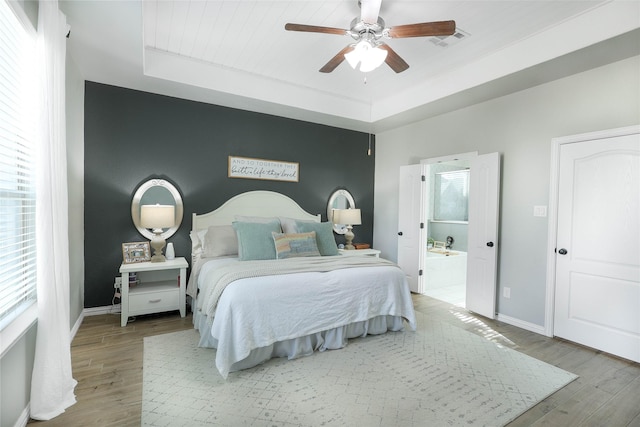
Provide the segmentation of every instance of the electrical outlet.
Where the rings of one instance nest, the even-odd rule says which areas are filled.
[[[122,277],[115,277],[114,286],[115,289],[118,289],[122,287]]]
[[[534,206],[533,212],[533,216],[536,217],[546,217],[547,215],[547,206]]]
[[[503,297],[507,299],[510,299],[510,295],[511,291],[510,287],[507,287],[503,288]]]

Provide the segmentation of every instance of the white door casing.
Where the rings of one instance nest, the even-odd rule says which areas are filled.
[[[419,273],[420,267],[420,230],[420,220],[422,212],[422,188],[423,184],[422,177],[422,164],[400,166],[399,186],[398,219],[398,264],[405,273],[412,292],[422,293]]]
[[[557,178],[556,223],[550,233],[554,231],[552,263],[555,262],[555,276],[554,309],[552,321],[554,335],[636,361],[640,363],[640,135],[637,127],[553,140],[557,150]]]
[[[495,318],[498,244],[499,197],[500,193],[500,153],[490,153],[478,156],[472,160],[470,172],[467,270],[466,309],[489,318]]]
[[[421,165],[407,165],[400,168],[398,231],[398,263],[407,276],[412,292],[424,293],[424,275],[420,276],[419,271],[426,255],[426,233],[424,228],[420,229],[420,223],[426,223],[426,207],[424,201],[429,199],[427,191],[427,183],[421,180],[429,164],[468,158],[471,162],[469,204],[469,219],[467,269],[467,309],[490,318],[495,318],[498,230],[500,182],[500,153],[492,153],[479,156],[475,153],[465,153],[459,155],[423,160]],[[490,241],[492,246],[486,246]]]

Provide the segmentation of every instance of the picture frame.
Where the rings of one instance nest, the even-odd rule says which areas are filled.
[[[122,243],[123,263],[128,264],[134,263],[145,262],[150,261],[151,257],[150,244],[147,240],[143,242],[134,242]]]
[[[300,167],[298,162],[294,162],[242,157],[236,156],[228,156],[228,178],[236,178],[293,182],[299,182],[299,171]]]

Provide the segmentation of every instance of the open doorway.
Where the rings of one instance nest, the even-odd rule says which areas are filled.
[[[439,161],[425,166],[428,197],[421,198],[426,205],[422,208],[426,215],[425,229],[427,238],[427,251],[422,259],[423,281],[422,294],[465,308],[466,291],[469,200],[469,160],[453,160],[451,161]]]
[[[435,244],[435,237],[444,238],[444,251],[446,247],[447,236],[453,237],[451,248],[464,253],[466,235],[466,263],[462,263],[466,268],[465,308],[476,313],[492,319],[495,317],[497,262],[500,180],[500,154],[496,152],[479,155],[476,152],[424,160],[418,164],[401,166],[399,173],[398,246],[398,264],[405,273],[412,292],[424,294],[434,290],[428,286],[425,271],[425,259],[428,253],[428,238],[438,222],[429,211],[431,196],[431,183],[435,181],[427,171],[435,165],[454,162],[459,171],[469,168],[468,189],[468,213],[467,230],[461,229],[454,232],[452,227],[464,225],[449,221],[439,221],[443,225],[448,224],[449,229],[442,234],[431,236]],[[460,253],[452,257],[465,255]],[[459,231],[460,237],[455,240]],[[445,298],[442,294],[437,298]]]

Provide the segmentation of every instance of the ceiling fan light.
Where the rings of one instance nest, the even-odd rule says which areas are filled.
[[[367,53],[372,47],[370,43],[365,40],[360,40],[355,46],[353,50],[345,55],[345,57],[354,70],[357,66],[365,57],[366,57]]]
[[[360,63],[360,72],[369,72],[380,66],[385,60],[387,55],[387,51],[373,46],[368,40],[362,40],[357,43],[352,51],[345,54],[345,58],[352,68],[356,69]]]
[[[360,61],[361,56],[359,50],[358,52],[357,48],[349,52],[344,55],[346,60],[353,69],[356,69],[357,66]]]
[[[377,68],[384,63],[388,53],[385,49],[374,48],[368,50],[366,55],[362,58],[360,66],[360,72],[368,72],[373,70]]]

